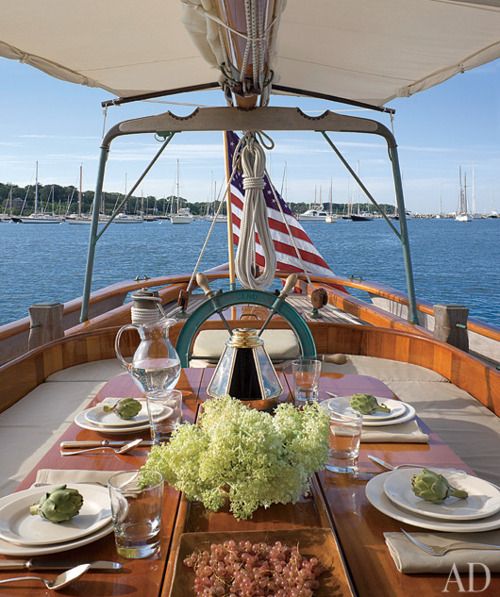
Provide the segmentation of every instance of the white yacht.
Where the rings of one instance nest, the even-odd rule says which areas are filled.
[[[324,222],[329,214],[325,211],[321,209],[316,208],[312,208],[307,210],[303,213],[298,215],[298,219],[302,221],[319,221]]]
[[[189,208],[179,208],[178,211],[170,216],[170,220],[172,224],[189,224],[194,221],[194,217],[191,213]]]
[[[58,224],[64,222],[64,218],[57,216],[51,215],[44,213],[33,213],[26,217],[21,217],[17,218],[18,222],[26,224]]]
[[[143,217],[138,215],[132,215],[124,213],[119,213],[115,218],[112,223],[123,224],[135,224],[144,223]]]

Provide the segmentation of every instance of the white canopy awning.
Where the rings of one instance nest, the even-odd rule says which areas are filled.
[[[435,85],[458,73],[500,57],[500,0],[288,0],[280,23],[274,64],[280,85],[381,105],[396,97],[407,96]],[[105,89],[120,97],[206,84],[218,80],[221,73],[203,58],[182,22],[183,5],[181,0],[103,0],[99,2],[83,2],[79,0],[0,0],[0,56],[20,60],[64,80]],[[203,0],[203,5],[210,6],[210,0]]]

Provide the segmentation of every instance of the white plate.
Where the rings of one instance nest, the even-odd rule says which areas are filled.
[[[395,504],[385,495],[384,488],[384,483],[391,472],[379,474],[373,477],[367,484],[365,490],[366,496],[368,500],[376,509],[394,519],[420,528],[438,531],[465,533],[478,532],[494,530],[500,528],[500,512],[486,519],[466,521],[449,521],[433,519],[410,512],[399,507]]]
[[[362,426],[378,426],[393,425],[406,422],[411,420],[415,417],[416,413],[415,409],[409,404],[396,400],[378,397],[377,400],[387,404],[391,409],[391,413],[385,414],[381,412],[382,416],[376,415],[362,415]],[[328,408],[340,400],[347,408],[349,405],[351,396],[340,396],[328,399],[320,403]],[[393,415],[392,407],[397,408],[397,412]]]
[[[120,417],[114,412],[105,412],[103,408],[106,405],[113,405],[121,399],[119,398],[106,398],[99,404],[84,411],[85,419],[92,424],[104,427],[131,427],[139,425],[144,425],[149,423],[149,419],[147,405],[145,400],[138,400],[141,404],[141,409],[137,415],[131,419],[126,420]],[[166,408],[158,404],[152,404],[153,413],[159,422],[172,414]]]
[[[416,496],[412,490],[411,481],[412,477],[420,472],[423,468],[406,468],[391,472],[384,484],[384,492],[396,505],[423,516],[445,520],[474,520],[488,517],[500,511],[500,490],[490,483],[477,477],[448,469],[431,468],[444,476],[453,487],[465,490],[469,494],[466,500],[452,497],[448,498],[441,504],[435,504],[424,500]]]
[[[416,415],[416,412],[414,407],[404,402],[405,411],[402,416],[396,418],[386,419],[374,421],[368,421],[363,418],[362,423],[363,427],[379,427],[384,426],[395,425],[407,422],[414,419]]]
[[[76,415],[74,422],[81,428],[105,434],[123,434],[136,433],[150,428],[149,421],[147,424],[124,427],[106,427],[92,423],[86,419],[84,410]],[[168,418],[172,415],[173,411],[170,407],[165,407],[165,414],[164,418]]]
[[[84,499],[83,505],[78,515],[66,522],[58,523],[53,523],[43,518],[39,515],[31,515],[29,511],[30,506],[39,502],[41,497],[58,486],[54,485],[43,487],[36,487],[11,494],[12,501],[0,507],[0,538],[15,544],[26,546],[37,546],[55,544],[72,541],[93,533],[110,523],[111,519],[110,500],[107,488],[101,486],[86,484],[72,484],[68,486],[80,492]]]

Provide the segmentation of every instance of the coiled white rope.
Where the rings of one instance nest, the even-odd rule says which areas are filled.
[[[243,212],[240,228],[240,237],[235,264],[236,274],[243,287],[258,290],[268,288],[273,282],[276,269],[276,256],[268,222],[266,202],[263,194],[265,167],[265,156],[264,151],[254,135],[248,133],[245,138],[246,142],[241,151],[241,164],[243,172],[243,186],[245,193]],[[265,266],[260,275],[256,275],[256,269],[254,265],[255,247],[255,232],[259,234],[259,240],[265,260]]]

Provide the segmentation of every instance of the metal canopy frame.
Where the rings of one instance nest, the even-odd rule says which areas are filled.
[[[113,126],[103,138],[93,205],[81,315],[81,322],[88,320],[88,312],[96,244],[100,235],[98,231],[99,213],[107,159],[111,144],[117,137],[138,134],[154,134],[165,139],[163,146],[147,167],[134,188],[139,184],[175,133],[181,132],[226,131],[313,131],[321,133],[370,199],[377,205],[375,201],[344,159],[326,133],[333,132],[370,134],[379,136],[385,139],[392,166],[394,185],[399,216],[400,233],[392,226],[401,243],[405,267],[407,291],[409,302],[409,319],[414,325],[418,323],[416,302],[405,206],[396,140],[391,131],[385,126],[375,120],[336,113],[328,110],[317,116],[308,115],[298,108],[266,107],[245,110],[234,107],[213,107],[208,108],[197,108],[188,116],[179,116],[169,111],[161,114],[123,121]]]

